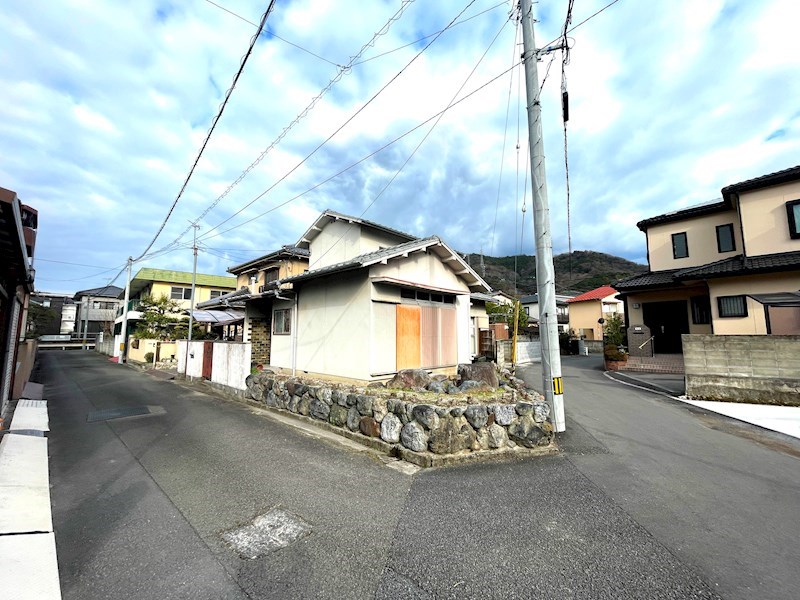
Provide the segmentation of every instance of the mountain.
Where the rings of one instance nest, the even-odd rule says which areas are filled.
[[[556,275],[556,289],[558,293],[584,292],[609,283],[647,271],[647,266],[619,257],[599,252],[589,251],[574,251],[571,255],[567,253],[554,256],[554,264]],[[516,287],[518,295],[536,294],[536,276],[535,257],[530,255],[496,257],[468,254],[463,257],[479,274],[485,273],[484,279],[495,289],[502,290],[513,295],[515,291],[515,261],[516,263]]]

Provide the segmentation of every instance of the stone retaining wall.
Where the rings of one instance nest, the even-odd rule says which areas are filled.
[[[451,405],[457,401],[453,396],[446,396],[447,407],[422,400],[413,392],[379,388],[347,389],[328,384],[310,385],[296,379],[264,372],[247,377],[247,397],[273,408],[280,409],[328,423],[334,427],[371,438],[376,438],[395,446],[400,457],[423,466],[431,464],[430,455],[449,455],[506,451],[518,448],[539,448],[551,445],[553,437],[549,416],[549,405],[519,390],[507,390],[502,397],[509,402],[480,403],[467,396],[463,397],[463,404]]]

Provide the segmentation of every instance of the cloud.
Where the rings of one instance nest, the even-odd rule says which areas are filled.
[[[434,38],[467,4],[466,0],[409,3],[403,14],[365,50],[361,59],[288,132],[284,131],[323,90],[347,61],[402,7],[399,0],[376,2],[298,0],[277,4],[266,27],[308,53],[267,34],[259,40],[192,179],[154,248],[167,246],[224,193],[224,197],[201,220],[199,270],[213,273],[296,240],[321,209],[333,208],[419,235],[438,234],[459,251],[501,254],[533,253],[527,150],[526,97],[519,70],[504,75],[446,113],[441,119],[408,132],[446,107],[463,84],[459,99],[508,70],[521,53],[508,2],[477,0],[461,18],[477,15]],[[40,210],[39,257],[111,267],[143,252],[163,220],[181,186],[255,30],[253,26],[207,2],[140,1],[124,8],[76,0],[56,4],[33,1],[0,7],[0,84],[5,96],[0,111],[0,183]],[[785,0],[691,2],[685,0],[669,3],[619,2],[571,32],[572,50],[566,73],[571,106],[568,128],[572,249],[594,249],[645,261],[644,235],[635,228],[635,220],[716,198],[724,185],[791,166],[800,152],[798,55],[791,28],[800,15],[796,4]],[[568,250],[566,186],[560,100],[561,56],[555,56],[542,96],[542,121],[554,250]],[[37,265],[38,288],[84,288],[107,283],[90,268],[42,262]],[[535,4],[539,45],[559,37],[567,1]],[[189,270],[193,261],[185,234],[176,250],[150,259],[146,265]],[[219,0],[221,5],[255,23],[266,6],[250,0]],[[606,5],[604,0],[575,3],[574,25]],[[231,184],[280,136],[281,140],[231,189]],[[544,57],[538,66],[542,80],[550,58]]]

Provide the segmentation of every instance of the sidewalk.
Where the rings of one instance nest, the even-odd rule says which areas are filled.
[[[10,427],[0,435],[0,580],[15,599],[59,600],[61,596],[51,510],[48,459],[48,440],[44,434],[49,430],[47,402],[43,400],[43,385],[29,382],[24,388],[23,398],[18,401]]]
[[[713,412],[767,429],[800,439],[800,407],[796,407],[730,402],[706,401],[689,399],[684,396],[685,388],[683,377],[679,375],[675,375],[651,373],[606,372],[606,376],[617,381],[664,394],[682,402]]]

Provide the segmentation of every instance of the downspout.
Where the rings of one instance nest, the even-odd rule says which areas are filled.
[[[298,343],[297,343],[299,315],[299,293],[296,289],[295,294],[295,304],[293,313],[292,334],[292,376],[294,377],[296,374],[297,350]]]

